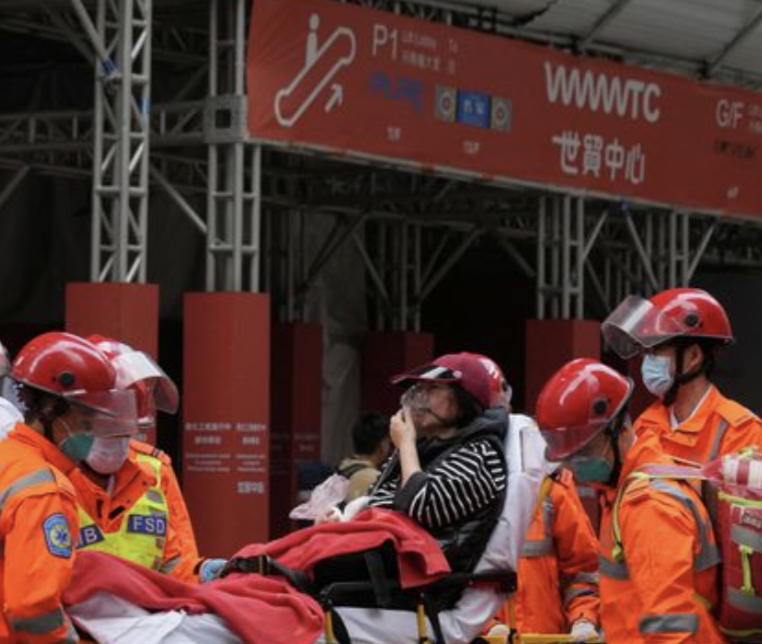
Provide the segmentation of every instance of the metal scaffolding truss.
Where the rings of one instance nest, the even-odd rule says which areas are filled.
[[[95,25],[80,0],[72,0],[84,29],[88,34],[96,54],[93,172],[91,275],[92,281],[146,282],[147,256],[149,140],[150,134],[149,120],[151,93],[152,0],[97,0]]]
[[[249,1],[245,0],[211,0],[204,8],[203,19],[180,25],[155,22],[153,0],[69,0],[51,4],[30,3],[0,29],[70,44],[96,63],[94,108],[0,114],[0,167],[13,170],[9,183],[0,187],[0,208],[31,170],[93,181],[92,280],[139,281],[146,280],[148,186],[163,190],[206,240],[206,289],[270,291],[281,320],[305,319],[305,297],[335,252],[349,245],[359,254],[373,295],[371,308],[377,329],[420,330],[422,305],[458,262],[487,238],[497,243],[520,274],[536,283],[538,317],[574,318],[604,313],[627,293],[689,283],[700,262],[726,266],[762,268],[762,226],[752,222],[624,204],[576,194],[561,194],[393,169],[359,161],[335,161],[315,153],[262,147],[249,138],[246,121],[245,58]],[[493,10],[383,1],[359,3],[424,19],[502,34],[521,27]],[[307,257],[303,237],[310,217],[329,217],[331,229],[318,253]],[[177,76],[180,83],[151,83],[151,61],[156,60],[161,81]],[[205,211],[199,212],[188,197],[206,195]],[[151,104],[152,87],[163,92],[160,103]],[[580,44],[593,47],[596,29]]]

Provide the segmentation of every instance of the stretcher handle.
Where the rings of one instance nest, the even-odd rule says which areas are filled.
[[[517,644],[564,644],[578,641],[575,637],[569,634],[555,634],[533,633],[528,633],[524,634],[520,634],[516,639]],[[597,637],[594,638],[585,640],[588,644],[604,644],[604,640]]]

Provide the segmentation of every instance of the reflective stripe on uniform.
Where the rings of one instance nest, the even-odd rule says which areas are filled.
[[[554,553],[554,546],[552,532],[552,528],[554,508],[552,499],[549,494],[542,500],[541,509],[544,531],[544,538],[532,540],[527,539],[522,548],[521,556],[530,558],[551,555]]]
[[[58,629],[66,623],[66,617],[62,609],[60,608],[35,617],[25,618],[10,618],[9,622],[12,629],[16,632],[22,632],[34,635],[42,635]]]
[[[758,552],[762,552],[762,536],[753,531],[735,524],[731,526],[730,537],[732,541],[738,544],[747,546]]]
[[[583,596],[588,596],[597,595],[597,591],[589,587],[574,587],[570,588],[563,592],[563,606],[566,607],[573,600],[578,597]]]
[[[561,575],[561,585],[584,584],[599,584],[599,575],[597,572],[593,573],[581,571],[572,575]]]
[[[176,556],[165,563],[159,568],[159,572],[166,574],[171,573],[181,561],[181,556]]]
[[[629,572],[625,561],[617,562],[609,559],[599,554],[599,571],[601,576],[612,579],[623,581],[629,579]]]
[[[739,589],[731,587],[727,589],[727,600],[730,605],[734,607],[748,612],[762,615],[762,598]]]
[[[683,633],[685,632],[694,634],[698,631],[699,619],[696,614],[688,613],[673,613],[671,614],[660,614],[650,615],[641,619],[639,623],[639,630],[641,634],[650,633]]]
[[[55,482],[55,476],[49,469],[45,468],[33,472],[17,480],[12,484],[0,492],[0,513],[2,512],[7,501],[14,496],[26,488],[43,483],[50,482]]]
[[[710,528],[707,523],[703,518],[693,499],[682,491],[663,481],[658,479],[650,479],[649,482],[654,488],[677,499],[691,511],[699,531],[699,552],[696,556],[694,562],[693,569],[698,572],[705,570],[718,564],[721,560],[720,552],[716,544],[712,543],[709,539],[709,534]]]
[[[713,460],[717,457],[720,447],[723,438],[725,434],[728,427],[728,423],[725,419],[721,419],[718,425],[717,431],[713,440],[708,459],[709,461]]]
[[[599,584],[599,572],[591,573],[585,571],[581,571],[575,574],[560,576],[560,587],[562,592],[563,606],[565,607],[575,598],[581,596],[597,594],[597,588]]]
[[[538,557],[553,554],[553,544],[552,540],[546,539],[540,540],[526,540],[523,546],[521,553],[522,557]]]

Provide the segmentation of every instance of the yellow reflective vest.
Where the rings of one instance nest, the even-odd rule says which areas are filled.
[[[160,572],[171,572],[162,569],[162,565],[169,527],[169,510],[167,500],[161,488],[161,460],[147,454],[138,453],[136,457],[139,463],[146,463],[153,472],[155,481],[125,514],[118,530],[111,532],[104,532],[80,505],[78,509],[80,526],[78,549],[107,553]]]

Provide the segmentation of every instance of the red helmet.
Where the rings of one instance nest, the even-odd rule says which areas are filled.
[[[92,335],[86,338],[109,358],[116,371],[116,388],[121,390],[130,389],[137,395],[138,421],[140,425],[152,425],[155,421],[156,409],[169,413],[175,413],[178,407],[179,395],[175,383],[147,353],[136,350],[124,343],[99,335]]]
[[[105,355],[89,342],[75,335],[61,332],[50,332],[38,336],[24,346],[18,354],[12,365],[11,378],[26,386],[64,397],[107,392],[115,388],[116,371]]]
[[[108,358],[91,343],[75,335],[61,332],[51,332],[38,336],[21,349],[13,363],[10,375],[14,380],[26,387],[58,396],[77,406],[78,413],[82,416],[84,410],[89,410],[89,422],[93,426],[92,413],[98,416],[97,425],[101,434],[123,434],[129,432],[136,419],[134,394],[115,390],[116,372]]]
[[[703,290],[690,288],[675,288],[658,293],[649,300],[633,295],[628,296],[607,318],[602,325],[602,333],[607,343],[620,357],[628,359],[644,351],[681,337],[710,340],[725,344],[731,343],[734,338],[728,317],[724,309],[713,297]]]
[[[458,385],[469,394],[485,409],[491,407],[493,380],[481,361],[482,356],[469,353],[459,353],[440,356],[430,363],[393,377],[390,382],[395,385],[408,386],[420,381],[438,382]]]
[[[618,416],[628,403],[633,390],[633,382],[609,367],[590,359],[577,359],[568,363],[555,373],[544,386],[538,398],[536,411],[538,424],[548,445],[547,455],[550,460],[562,460],[577,452],[597,436]]]
[[[468,353],[464,353],[460,355],[471,357],[480,363],[486,371],[490,379],[490,398],[488,407],[503,407],[510,410],[512,395],[512,389],[498,364],[488,357],[480,354]]]

